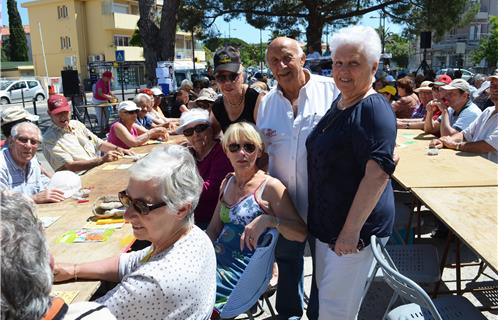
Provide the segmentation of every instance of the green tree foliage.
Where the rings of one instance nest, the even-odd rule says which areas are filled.
[[[488,36],[481,38],[478,48],[474,52],[472,58],[475,63],[480,63],[484,59],[485,59],[490,70],[491,70],[497,67],[498,57],[498,17],[494,16],[490,16],[489,20],[490,22],[489,29],[490,27],[490,32]]]
[[[264,60],[264,56],[261,57],[260,51],[263,51],[263,56],[266,49],[266,44],[263,44],[262,50],[260,50],[260,44],[249,44],[242,40],[237,38],[222,38],[214,37],[205,40],[205,46],[209,51],[214,53],[216,50],[228,45],[230,45],[236,48],[240,51],[242,64],[247,67],[250,66],[259,65],[259,62]]]
[[[402,68],[407,68],[409,60],[409,56],[410,40],[405,37],[404,36],[392,33],[387,33],[386,35],[385,48],[385,52],[391,53],[392,57],[391,61],[395,62],[398,66]]]
[[[9,19],[9,30],[10,34],[9,38],[8,55],[10,61],[28,61],[28,52],[26,36],[23,27],[21,18],[17,8],[17,4],[16,0],[7,0],[7,8]]]

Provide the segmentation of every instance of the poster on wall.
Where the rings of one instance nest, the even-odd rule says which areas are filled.
[[[176,84],[174,72],[174,65],[173,61],[157,61],[156,76],[158,84],[161,88],[164,94],[167,95],[171,92],[174,92],[176,88],[175,84]]]

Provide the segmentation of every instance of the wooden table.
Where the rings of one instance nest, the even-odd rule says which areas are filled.
[[[117,169],[107,170],[113,166],[130,164],[134,162],[130,159],[121,158],[117,161],[106,163],[90,170],[81,177],[83,187],[91,189],[89,202],[79,204],[73,199],[67,199],[63,202],[51,204],[37,204],[38,213],[40,217],[49,217],[60,216],[60,218],[45,230],[50,252],[54,255],[55,260],[59,262],[81,263],[104,259],[125,252],[135,240],[131,226],[126,223],[122,229],[117,229],[106,242],[65,244],[57,242],[61,235],[70,230],[77,230],[82,228],[89,218],[93,216],[92,205],[97,198],[103,195],[116,195],[120,191],[125,189],[128,183],[129,173],[127,169],[115,170]],[[63,291],[80,291],[73,302],[88,301],[100,285],[100,281],[78,281],[54,285],[52,290]],[[137,153],[147,153],[160,144],[151,144],[132,149]],[[171,136],[167,143],[181,143],[186,139],[182,136]]]
[[[476,154],[461,152],[449,149],[440,149],[438,155],[433,156],[427,155],[429,142],[435,137],[426,134],[421,130],[414,130],[400,129],[398,131],[396,152],[400,155],[400,160],[393,175],[394,179],[400,183],[405,189],[418,188],[455,187],[474,186],[498,186],[498,166],[494,163]]]
[[[466,187],[464,188],[415,188],[411,190],[443,223],[470,248],[477,254],[496,272],[498,272],[498,187]]]

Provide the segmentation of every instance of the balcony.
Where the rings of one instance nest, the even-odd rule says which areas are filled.
[[[104,20],[104,28],[107,30],[126,30],[132,32],[137,28],[137,24],[139,19],[138,15],[119,13],[113,13]]]

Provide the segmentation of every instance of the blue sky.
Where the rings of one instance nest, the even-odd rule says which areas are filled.
[[[230,32],[230,37],[237,37],[249,43],[259,43],[260,39],[260,31],[250,26],[242,19],[232,20],[229,24],[220,18],[216,20],[215,25],[223,37],[228,37]],[[378,27],[379,23],[378,14],[375,12],[365,15],[361,21],[361,24],[374,27]],[[24,25],[29,23],[28,18],[27,9],[21,7],[21,3],[30,2],[27,0],[18,0],[18,8]],[[8,1],[2,1],[2,8],[1,13],[2,21],[2,25],[8,25],[8,19],[6,3]],[[386,19],[386,24],[391,32],[399,33],[402,29],[401,26],[392,24]],[[261,35],[263,42],[267,42],[271,34],[271,31],[263,31]],[[325,41],[325,35],[322,40]]]

